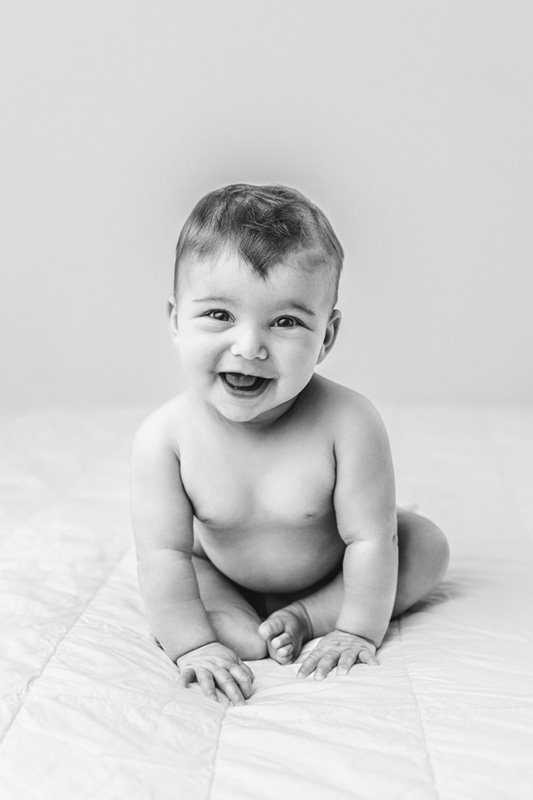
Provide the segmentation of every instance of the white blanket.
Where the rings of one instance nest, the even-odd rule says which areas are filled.
[[[384,409],[395,458],[400,503],[412,504],[443,526],[451,541],[452,561],[447,578],[428,600],[392,624],[380,652],[381,667],[356,666],[348,677],[296,681],[297,665],[281,667],[271,660],[250,663],[256,675],[254,695],[244,707],[229,707],[205,699],[198,688],[180,689],[176,668],[150,638],[137,585],[128,506],[128,458],[132,434],[143,415],[142,409],[56,410],[5,420],[0,426],[2,503],[1,516],[1,627],[0,796],[5,800],[68,800],[89,798],[127,800],[267,800],[300,797],[310,800],[368,798],[530,800],[533,796],[533,659],[532,625],[533,523],[533,408],[409,408]]]

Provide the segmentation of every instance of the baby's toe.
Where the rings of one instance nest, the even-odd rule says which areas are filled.
[[[280,663],[286,663],[290,662],[293,658],[294,652],[293,644],[289,644],[282,647],[277,650],[277,656]]]
[[[277,636],[272,639],[272,645],[278,649],[286,645],[292,645],[292,638],[289,633],[285,631],[278,636]]]
[[[271,640],[278,635],[283,633],[284,629],[283,621],[280,618],[272,617],[259,624],[258,631],[260,636],[266,640]]]

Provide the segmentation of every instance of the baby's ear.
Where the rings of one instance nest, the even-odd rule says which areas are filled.
[[[337,337],[342,317],[341,311],[338,309],[333,309],[328,322],[325,334],[324,341],[317,360],[317,364],[321,363],[329,352],[333,346]]]
[[[172,337],[175,339],[178,334],[177,312],[175,296],[171,294],[168,299],[167,304],[167,310],[171,332]]]

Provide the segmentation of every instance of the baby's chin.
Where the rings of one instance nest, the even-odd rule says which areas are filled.
[[[223,404],[215,406],[217,413],[226,421],[233,424],[253,427],[272,424],[282,417],[292,406],[296,398],[294,397],[284,402],[267,407],[254,409]]]

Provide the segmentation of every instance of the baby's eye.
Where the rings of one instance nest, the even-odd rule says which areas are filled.
[[[300,324],[296,318],[288,316],[282,316],[274,321],[273,326],[283,328],[290,328],[296,326]]]
[[[231,317],[228,311],[219,309],[215,309],[207,312],[205,316],[207,316],[217,321],[226,322],[230,321]]]

